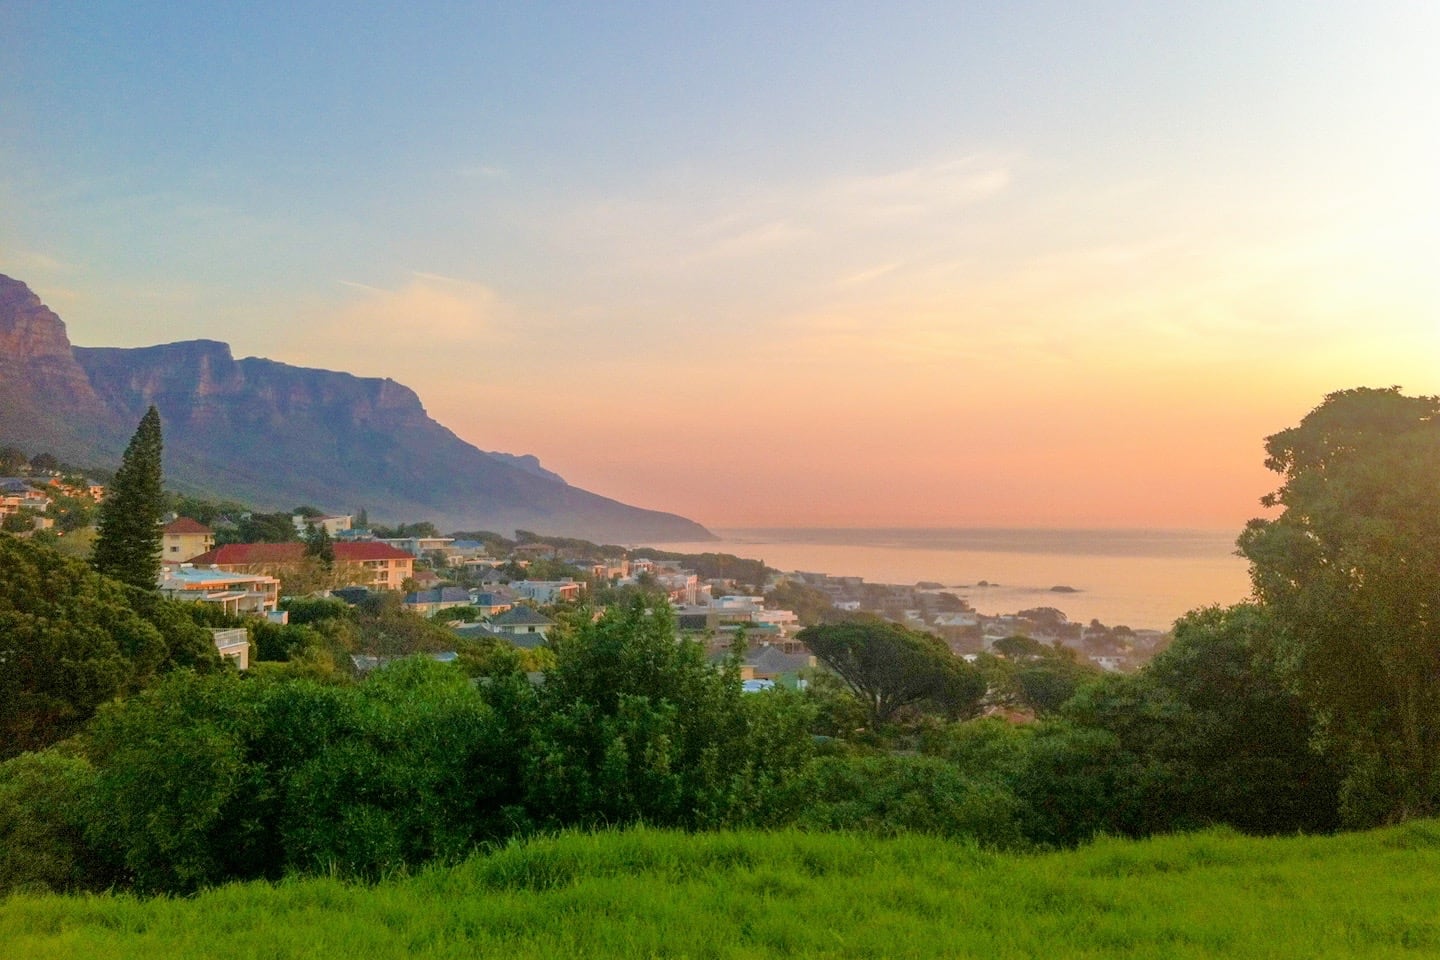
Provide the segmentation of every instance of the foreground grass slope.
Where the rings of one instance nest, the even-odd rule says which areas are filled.
[[[0,903],[0,955],[19,958],[524,957],[1307,957],[1383,957],[1440,955],[1440,823],[1429,821],[1367,833],[1333,837],[1256,840],[1222,831],[1139,842],[1103,841],[1077,851],[1035,856],[990,854],[964,845],[915,837],[890,839],[788,832],[685,834],[642,830],[562,836],[515,844],[493,854],[367,887],[324,879],[226,886],[186,900],[16,895]]]

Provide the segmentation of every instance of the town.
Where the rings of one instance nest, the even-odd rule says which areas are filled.
[[[559,613],[585,603],[597,615],[616,599],[638,591],[666,596],[674,611],[677,637],[699,641],[718,663],[743,635],[742,681],[749,692],[780,685],[801,688],[819,664],[797,632],[836,615],[864,612],[939,638],[956,655],[974,663],[982,654],[1003,654],[1007,638],[1026,638],[1043,647],[1069,650],[1102,672],[1133,671],[1164,647],[1168,636],[1160,631],[1072,622],[1055,607],[1039,607],[996,616],[985,616],[940,583],[878,584],[853,576],[771,569],[756,561],[725,555],[680,555],[642,547],[623,547],[518,531],[514,539],[486,531],[443,536],[427,521],[390,528],[370,524],[364,513],[331,515],[305,505],[288,514],[262,514],[232,505],[177,496],[175,506],[203,516],[209,524],[172,510],[164,520],[159,591],[169,598],[212,605],[230,617],[251,617],[287,624],[286,597],[334,597],[353,605],[372,595],[393,594],[401,611],[447,628],[458,641],[501,641],[530,652],[543,647]],[[0,526],[57,545],[67,538],[84,544],[94,510],[107,489],[44,453],[29,460],[12,447],[0,456],[0,463],[20,475],[0,478]],[[218,650],[242,669],[248,669],[254,652],[241,627],[214,627]],[[362,674],[398,654],[359,649],[348,653],[349,669]],[[433,635],[422,651],[444,660],[458,655],[454,649],[436,650]]]

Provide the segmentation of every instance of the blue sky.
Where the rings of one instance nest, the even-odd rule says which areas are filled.
[[[1230,525],[1251,514],[1268,481],[1259,466],[1260,437],[1292,423],[1328,391],[1368,383],[1433,394],[1440,332],[1436,167],[1439,15],[1429,4],[1290,3],[1116,3],[312,5],[0,4],[0,268],[28,282],[64,317],[78,345],[136,345],[200,337],[230,341],[237,354],[395,378],[416,388],[434,416],[483,448],[535,452],[574,483],[715,524],[783,522]],[[1163,491],[1116,464],[1167,464],[1177,475]],[[906,498],[876,497],[905,476]]]

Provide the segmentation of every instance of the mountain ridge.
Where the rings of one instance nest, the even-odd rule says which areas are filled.
[[[60,319],[21,282],[0,274],[0,438],[78,462],[114,461],[146,407],[156,405],[165,429],[167,482],[182,490],[233,497],[267,509],[285,509],[304,502],[343,512],[363,508],[382,523],[430,519],[443,529],[490,529],[507,534],[517,529],[618,543],[714,539],[703,526],[677,515],[636,507],[570,485],[529,454],[490,454],[465,441],[429,416],[415,391],[391,379],[295,366],[255,356],[236,360],[228,343],[203,339],[133,348],[73,346]]]

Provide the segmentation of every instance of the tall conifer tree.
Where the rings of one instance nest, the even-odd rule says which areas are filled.
[[[123,456],[122,463],[99,510],[98,531],[91,562],[98,572],[149,592],[156,591],[160,568],[163,531],[160,524],[164,509],[161,466],[162,452],[161,422],[157,409],[152,404],[142,419]]]

